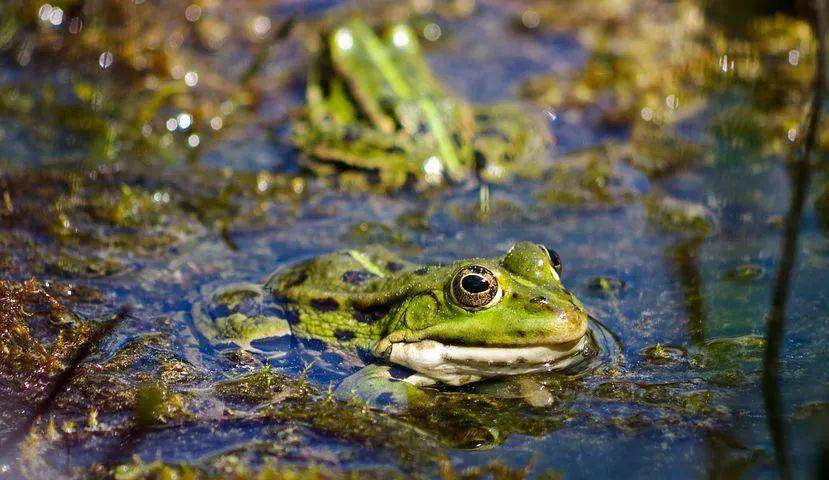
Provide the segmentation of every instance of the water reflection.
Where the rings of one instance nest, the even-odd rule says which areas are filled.
[[[695,236],[678,244],[670,249],[669,256],[674,260],[684,299],[684,303],[688,321],[688,330],[691,341],[697,346],[701,346],[705,343],[706,323],[707,316],[704,291],[703,276],[699,264],[699,250],[704,241],[704,236]]]

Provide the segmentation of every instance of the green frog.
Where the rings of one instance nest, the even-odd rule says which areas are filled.
[[[336,391],[343,397],[357,396],[371,403],[381,401],[403,405],[424,392],[420,389],[437,383],[458,386],[488,379],[530,373],[578,369],[595,358],[599,350],[586,308],[563,286],[561,261],[555,251],[533,242],[518,242],[503,257],[460,260],[449,264],[425,266],[407,261],[380,247],[331,253],[277,270],[262,284],[235,284],[216,289],[192,307],[192,318],[197,331],[212,344],[233,344],[255,352],[259,340],[290,335],[308,350],[337,352],[341,362],[351,365],[369,364],[341,382]]]
[[[546,125],[520,105],[505,103],[485,106],[473,105],[447,91],[425,62],[415,32],[405,24],[395,24],[378,33],[363,21],[351,20],[316,39],[311,49],[317,56],[307,75],[306,105],[292,132],[294,144],[305,154],[304,165],[320,173],[332,173],[341,169],[370,173],[385,187],[396,188],[409,184],[424,186],[475,179],[498,182],[517,175],[532,176],[540,170],[551,135]]]

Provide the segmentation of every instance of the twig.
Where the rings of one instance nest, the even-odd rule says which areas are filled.
[[[28,417],[6,437],[6,442],[0,445],[0,463],[5,464],[9,463],[19,443],[28,433],[35,422],[40,418],[48,414],[59,394],[64,391],[79,366],[92,352],[109,333],[125,318],[130,315],[123,309],[98,327],[92,334],[74,353],[68,362],[67,366],[51,383],[46,395],[36,406],[33,413]]]
[[[827,30],[823,0],[815,0],[816,21],[815,34],[817,41],[817,56],[813,92],[802,148],[794,150],[792,154],[790,181],[792,185],[791,200],[785,224],[785,235],[780,256],[779,268],[774,284],[770,310],[767,325],[762,384],[765,409],[775,452],[775,458],[780,478],[785,480],[791,478],[791,474],[783,422],[783,412],[779,381],[779,360],[783,336],[786,309],[789,297],[791,279],[795,266],[801,220],[813,172],[810,156],[815,146],[824,95],[825,63],[826,48],[825,43]]]

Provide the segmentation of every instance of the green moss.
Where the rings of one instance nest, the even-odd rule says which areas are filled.
[[[160,461],[144,463],[138,458],[133,463],[117,466],[112,471],[112,475],[115,480],[217,480],[222,479],[245,480],[342,480],[362,478],[383,478],[377,474],[372,475],[371,472],[349,471],[340,470],[317,466],[299,467],[268,464],[257,468],[238,461],[231,455],[225,455],[215,462],[219,465],[209,470],[220,470],[212,473],[205,468],[187,465],[166,464]]]
[[[645,348],[642,352],[642,354],[649,363],[659,365],[674,363],[679,361],[687,356],[688,352],[685,348],[669,345],[658,344],[654,346]]]
[[[136,395],[136,403],[134,413],[134,420],[136,425],[140,428],[145,428],[153,425],[166,423],[172,418],[181,417],[187,415],[185,408],[185,402],[182,395],[172,391],[163,385],[157,384],[151,384],[143,386],[139,389]]]
[[[54,375],[64,370],[70,357],[86,341],[93,331],[93,325],[77,318],[48,293],[41,284],[34,280],[21,283],[0,280],[0,366],[0,378],[11,385],[27,386],[19,391],[24,396],[36,396],[40,394]]]
[[[251,402],[271,401],[275,402],[283,400],[290,396],[307,396],[314,391],[304,380],[296,380],[276,372],[267,365],[255,372],[240,377],[215,384],[214,388],[217,394],[221,397]]]
[[[617,147],[606,145],[564,155],[557,158],[553,167],[546,175],[545,188],[537,194],[538,200],[543,203],[569,206],[582,205],[622,204],[631,201],[638,196],[638,192],[630,186],[631,180],[620,168],[621,152]]]
[[[635,390],[634,386],[626,382],[617,382],[614,381],[601,383],[596,389],[595,394],[596,396],[603,399],[619,401],[632,401],[635,397]]]
[[[638,123],[633,132],[628,146],[629,162],[636,168],[650,177],[660,177],[681,170],[686,169],[703,159],[703,146],[683,138],[668,127],[650,124]]]
[[[123,261],[116,258],[82,256],[71,252],[63,248],[61,251],[54,255],[47,255],[47,269],[49,272],[69,277],[100,277],[112,275],[123,271],[126,267]]]
[[[730,281],[743,283],[746,282],[752,282],[760,279],[765,275],[765,270],[761,265],[747,263],[739,265],[726,272],[724,278]]]
[[[596,292],[599,292],[605,295],[609,295],[614,293],[618,293],[626,287],[624,280],[615,277],[603,276],[590,278],[587,283],[588,288]]]
[[[440,455],[440,445],[431,436],[426,435],[414,425],[383,413],[371,410],[367,407],[356,402],[346,403],[336,400],[332,395],[316,398],[293,399],[274,406],[265,413],[265,418],[304,425],[335,438],[363,445],[371,445],[388,451],[394,461],[402,465],[404,469],[423,471],[435,465]]]
[[[90,199],[90,211],[94,217],[120,227],[132,227],[157,225],[165,221],[165,211],[169,209],[169,205],[171,201],[171,192],[164,190],[149,191],[136,186],[130,186],[122,183],[118,192],[112,196],[108,195],[94,196]]]
[[[648,219],[654,224],[668,230],[705,235],[713,232],[716,226],[713,213],[707,208],[700,204],[655,194],[648,194],[644,199],[645,211]]]

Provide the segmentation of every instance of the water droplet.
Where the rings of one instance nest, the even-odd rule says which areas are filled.
[[[392,33],[392,42],[396,47],[401,48],[405,47],[409,45],[411,40],[409,34],[409,32],[405,26],[401,25],[394,26]]]
[[[349,50],[353,47],[354,41],[353,37],[351,33],[348,29],[342,28],[335,33],[335,42],[341,50]]]
[[[40,6],[38,12],[38,16],[42,21],[47,22],[49,21],[53,8],[51,4],[44,4]]]
[[[272,24],[271,20],[267,17],[263,15],[259,15],[254,17],[251,23],[251,28],[254,34],[258,37],[263,37],[270,31]]]
[[[215,116],[215,117],[211,118],[210,123],[211,128],[214,130],[220,130],[223,126],[223,121],[221,117]]]
[[[114,55],[112,52],[106,51],[101,53],[99,57],[98,62],[100,67],[106,69],[111,67],[114,62]]]
[[[798,132],[796,128],[790,128],[787,132],[787,138],[790,142],[794,142],[797,138],[797,134]]]
[[[191,22],[195,22],[199,20],[202,14],[202,9],[199,5],[195,4],[190,4],[185,10],[185,17],[187,21]]]
[[[795,49],[793,49],[788,52],[788,63],[793,66],[797,66],[799,62],[799,58],[800,54],[799,50]]]
[[[185,71],[183,66],[179,65],[175,65],[170,68],[171,77],[177,80],[182,79],[185,74]]]
[[[442,31],[439,25],[435,23],[430,23],[425,26],[423,30],[423,34],[424,38],[430,41],[437,41],[441,37]]]
[[[198,73],[194,71],[188,71],[184,76],[184,80],[185,84],[189,87],[193,87],[197,85],[199,80]]]
[[[649,107],[645,107],[641,109],[640,115],[643,120],[647,121],[651,121],[653,118],[654,114],[653,110]]]
[[[166,121],[166,125],[167,130],[171,132],[176,130],[178,126],[178,122],[177,122],[176,118],[170,118]]]
[[[193,120],[192,116],[188,113],[182,111],[176,118],[178,125],[181,130],[187,130],[192,124],[192,120]]]
[[[68,29],[71,34],[79,34],[83,27],[83,20],[79,17],[74,17],[70,20]]]
[[[723,73],[727,73],[730,70],[734,70],[734,61],[729,59],[727,54],[725,54],[720,57],[719,62],[719,67]]]
[[[58,26],[62,24],[63,20],[63,13],[64,13],[62,9],[58,7],[54,7],[51,11],[49,17],[49,23],[54,26]]]
[[[535,10],[529,9],[523,12],[521,16],[521,21],[524,26],[529,29],[533,29],[539,26],[540,20],[539,14]]]
[[[197,147],[200,143],[200,139],[199,135],[195,134],[193,134],[188,137],[187,142],[189,147],[193,148]]]
[[[423,163],[423,169],[425,173],[425,179],[427,183],[434,184],[441,182],[444,168],[443,164],[438,156],[431,156]]]

